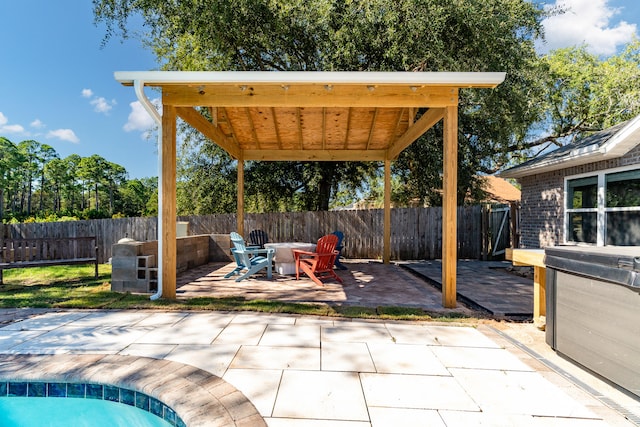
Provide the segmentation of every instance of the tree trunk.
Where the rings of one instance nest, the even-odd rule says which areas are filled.
[[[43,201],[45,180],[44,171],[43,174],[41,176],[41,188],[40,192],[39,209],[41,213],[44,209],[44,199]]]
[[[20,212],[21,214],[24,213],[25,209],[25,203],[26,187],[23,183],[22,191],[20,193]]]
[[[318,199],[318,211],[329,211],[329,204],[331,192],[331,184],[330,180],[325,177],[323,177],[319,184],[318,192],[319,190]]]
[[[29,180],[27,198],[27,216],[30,216],[31,214],[32,200],[32,184],[31,177]]]
[[[99,197],[98,188],[98,184],[96,181],[95,186],[95,206],[96,212],[99,208]]]
[[[317,210],[322,211],[328,211],[332,187],[333,185],[336,166],[336,162],[323,162],[320,166],[321,179],[318,185],[318,205]]]
[[[113,190],[113,186],[110,185],[109,188],[109,204],[110,214],[113,215],[114,199],[113,195],[114,191]]]
[[[81,185],[81,210],[84,210],[85,208],[85,194],[84,190],[85,188],[84,186],[85,182],[83,181]]]

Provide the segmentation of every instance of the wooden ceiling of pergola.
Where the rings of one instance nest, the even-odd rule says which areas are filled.
[[[366,161],[394,159],[405,148],[441,119],[447,106],[457,106],[459,87],[495,87],[504,77],[504,73],[381,73],[303,72],[116,72],[116,79],[128,86],[138,79],[146,86],[162,87],[163,104],[175,106],[178,115],[237,159],[284,161]]]

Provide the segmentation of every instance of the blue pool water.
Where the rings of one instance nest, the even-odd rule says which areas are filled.
[[[79,398],[11,397],[0,397],[0,426],[7,427],[135,427],[168,427],[173,425],[149,412],[125,404],[103,400]]]

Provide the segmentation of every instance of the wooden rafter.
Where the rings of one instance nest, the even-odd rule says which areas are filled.
[[[409,114],[408,109],[402,109],[398,111],[398,115],[393,133],[393,137],[396,138],[401,128],[405,114],[407,117],[407,122],[410,127],[412,123],[409,120]]]
[[[258,149],[260,148],[260,144],[253,119],[251,115],[251,112],[249,107],[245,107],[245,112],[247,119],[248,126],[251,132],[253,140],[252,142],[255,144]]]
[[[351,122],[352,118],[352,114],[353,108],[349,108],[348,111],[347,126],[345,134],[345,139],[343,148],[347,150],[349,143],[350,135],[352,123]]]
[[[369,134],[369,136],[366,147],[368,150],[370,146],[374,135],[376,123],[377,118],[379,113],[379,109],[375,107],[374,112],[374,114],[372,119]]]
[[[218,125],[218,111],[217,107],[208,107],[210,118],[211,116],[211,122],[214,127],[217,127]]]
[[[445,110],[442,108],[430,108],[411,126],[407,130],[405,133],[392,143],[388,150],[388,159],[395,159],[403,150],[417,139],[444,117]]]
[[[234,158],[241,158],[241,148],[235,143],[229,140],[229,138],[221,131],[219,127],[215,126],[210,122],[196,110],[192,107],[177,107],[176,109],[177,115],[181,117],[186,122],[199,131],[226,151]]]
[[[273,124],[275,131],[277,143],[279,148],[281,149],[283,148],[279,130],[277,117],[277,113],[275,108],[272,107],[270,108],[273,122]]]
[[[220,110],[223,117],[223,122],[226,123],[229,128],[229,131],[234,144],[236,144],[239,148],[240,146],[239,141],[238,141],[235,130],[234,131],[233,123],[229,120],[228,115],[227,109],[225,107],[221,107]]]
[[[325,150],[319,149],[313,150],[309,149],[299,150],[271,150],[265,149],[261,150],[245,149],[242,154],[246,160],[283,161],[380,161],[386,158],[386,150]]]

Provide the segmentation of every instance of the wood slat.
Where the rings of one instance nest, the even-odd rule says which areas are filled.
[[[253,107],[373,107],[399,108],[406,107],[429,108],[439,108],[458,105],[458,87],[431,86],[413,87],[400,85],[382,86],[344,85],[334,85],[331,90],[327,90],[324,85],[290,85],[285,88],[281,85],[203,85],[163,85],[163,102],[176,106]]]
[[[300,150],[291,150],[283,151],[282,150],[244,150],[243,155],[246,160],[279,161],[381,161],[386,159],[386,150],[343,150],[339,149],[335,150],[310,149]]]
[[[189,107],[181,107],[176,110],[178,115],[184,120],[200,132],[205,136],[213,141],[229,153],[232,157],[237,158],[240,156],[239,148],[235,142],[221,131],[218,127],[213,126],[213,124],[207,120],[197,111],[193,108]]]
[[[444,117],[445,109],[433,108],[423,114],[417,121],[407,128],[406,132],[391,144],[388,151],[388,159],[394,159],[407,147],[421,136],[429,129]]]

